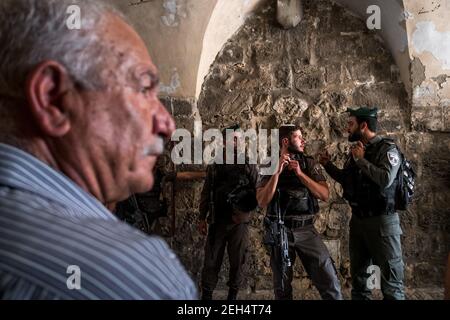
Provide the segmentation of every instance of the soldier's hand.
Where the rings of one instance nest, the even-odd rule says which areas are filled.
[[[330,162],[331,158],[331,157],[327,150],[323,150],[319,155],[319,160],[320,164],[324,166],[328,164]]]
[[[353,156],[355,160],[358,160],[364,158],[365,153],[364,144],[363,146],[362,142],[358,141],[354,146],[353,144],[351,151]]]
[[[198,229],[201,235],[205,236],[207,235],[208,225],[206,220],[200,220],[198,224]]]
[[[289,166],[288,165],[289,170],[295,171],[293,172],[298,176],[299,176],[303,173],[302,172],[300,165],[298,161],[290,161]]]
[[[287,153],[283,153],[280,158],[279,161],[278,168],[278,172],[276,173],[280,174],[284,169],[284,168],[288,166],[290,162],[290,155]]]

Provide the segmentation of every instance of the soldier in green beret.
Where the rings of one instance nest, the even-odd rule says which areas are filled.
[[[344,197],[349,203],[352,209],[352,218],[350,224],[350,235],[349,244],[352,280],[352,299],[370,299],[372,290],[380,284],[384,299],[390,299],[401,300],[405,298],[403,282],[404,276],[404,266],[402,257],[401,238],[402,231],[400,225],[399,217],[395,209],[395,197],[398,180],[397,175],[401,162],[401,157],[397,147],[393,140],[377,135],[377,108],[362,107],[358,109],[348,109],[349,114],[347,131],[349,135],[349,141],[354,143],[343,169],[338,169],[330,160],[330,155],[325,151],[321,153],[320,161],[327,173],[343,187]]]

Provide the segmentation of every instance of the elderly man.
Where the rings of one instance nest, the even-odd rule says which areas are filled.
[[[153,184],[152,170],[159,154],[163,151],[162,139],[172,134],[175,123],[157,98],[158,86],[157,71],[141,39],[115,10],[97,1],[67,0],[7,0],[0,3],[0,275],[0,299],[190,299],[198,297],[196,288],[177,258],[162,239],[147,236],[115,218],[104,206],[127,198],[130,194],[150,190]],[[80,6],[82,15],[81,30],[69,30],[66,25],[68,5]]]

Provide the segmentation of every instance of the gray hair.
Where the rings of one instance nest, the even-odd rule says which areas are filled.
[[[0,0],[0,106],[5,97],[24,98],[24,87],[27,75],[39,63],[46,60],[55,60],[62,64],[67,70],[77,85],[84,89],[98,89],[104,86],[100,75],[101,65],[104,60],[105,46],[101,40],[99,27],[107,13],[113,13],[123,17],[116,9],[101,1],[96,0]],[[70,5],[77,5],[81,10],[81,30],[70,30],[66,23],[69,17],[67,11]]]

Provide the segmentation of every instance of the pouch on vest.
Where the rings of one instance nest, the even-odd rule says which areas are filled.
[[[291,214],[294,213],[307,213],[310,211],[310,207],[309,194],[305,187],[304,189],[296,190],[286,190],[286,192],[289,196],[287,205],[286,212]]]

